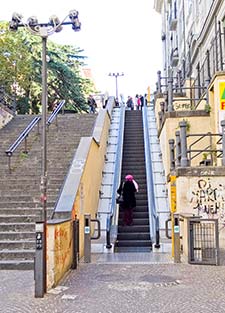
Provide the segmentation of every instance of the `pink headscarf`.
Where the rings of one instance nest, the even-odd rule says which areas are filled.
[[[131,175],[126,175],[125,178],[126,181],[133,181],[133,176]]]
[[[138,192],[139,187],[137,183],[134,179],[132,175],[128,174],[130,175],[126,175],[125,178],[126,181],[132,181],[135,187],[137,192]]]

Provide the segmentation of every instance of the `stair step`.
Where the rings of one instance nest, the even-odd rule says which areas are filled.
[[[149,225],[149,219],[147,218],[133,218],[133,225],[144,225],[142,226],[146,225]],[[122,223],[122,218],[119,218],[119,225],[123,224]]]
[[[140,225],[124,226],[118,225],[118,233],[122,233],[126,232],[130,233],[131,232],[137,232],[142,233],[142,232],[146,233],[149,232],[149,226],[147,225],[142,226]]]
[[[115,252],[122,253],[127,253],[138,252],[136,253],[151,252],[152,250],[152,246],[144,247],[121,247],[115,246]]]
[[[147,210],[146,212],[133,212],[133,218],[136,219],[140,219],[138,218],[143,219],[147,219],[149,218],[149,214]],[[121,219],[123,215],[123,212],[120,212],[119,215],[119,219]]]
[[[130,233],[127,232],[123,233],[119,233],[117,239],[118,241],[123,240],[150,240],[150,236],[149,232],[145,233],[144,232],[142,233],[136,233],[134,232]]]
[[[10,231],[0,232],[0,241],[7,240],[11,241],[16,240],[34,240],[35,238],[35,229],[32,231],[19,231],[21,232],[15,231]]]
[[[35,250],[27,249],[19,249],[11,250],[3,249],[2,251],[1,249],[0,260],[6,260],[8,259],[13,260],[17,259],[24,260],[28,260],[34,258]]]
[[[33,270],[34,268],[34,259],[26,260],[22,260],[19,259],[15,260],[0,260],[0,270]]]
[[[39,202],[21,202],[23,201],[18,202],[14,201],[15,202],[7,202],[1,203],[0,201],[0,208],[14,208],[18,206],[20,208],[26,207],[33,208],[39,208],[41,207],[41,203]],[[54,207],[55,203],[56,202],[48,202],[47,200],[47,206],[50,207]]]
[[[123,240],[121,241],[117,241],[116,244],[117,247],[151,247],[152,245],[151,241],[149,240]]]
[[[31,231],[35,231],[35,223],[0,223],[0,230],[3,231],[21,231],[26,231],[30,232]]]
[[[5,250],[9,250],[8,251],[17,249],[26,250],[34,249],[35,247],[35,240],[26,240],[22,239],[20,240],[0,240],[0,244],[1,254],[3,250],[3,254]]]
[[[1,213],[0,218],[0,223],[21,223],[30,222],[34,222],[36,221],[38,216],[34,215],[3,215]]]

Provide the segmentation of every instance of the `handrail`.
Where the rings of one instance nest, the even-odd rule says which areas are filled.
[[[9,162],[8,162],[10,174],[11,172],[11,166],[10,159],[13,154],[13,153],[23,140],[25,140],[25,153],[27,153],[27,140],[26,142],[27,137],[36,124],[38,124],[41,119],[41,116],[38,116],[34,118],[29,124],[22,132],[15,141],[5,152],[6,154],[9,158]],[[39,132],[39,126],[38,128],[38,134]]]
[[[159,218],[156,211],[155,197],[153,177],[153,172],[151,154],[151,150],[149,136],[148,120],[147,113],[147,106],[143,106],[142,110],[143,128],[144,136],[145,158],[146,169],[147,187],[148,202],[149,206],[150,220],[150,228],[151,238],[155,243],[155,247],[158,248],[160,247],[160,243],[159,245],[160,240],[159,223]]]
[[[116,214],[115,210],[116,206],[116,198],[117,190],[119,183],[121,172],[121,164],[123,148],[123,141],[124,127],[125,109],[125,105],[121,105],[120,110],[120,118],[118,128],[119,126],[119,131],[118,135],[117,146],[115,164],[114,179],[113,177],[112,193],[110,211],[107,217],[106,224],[106,245],[107,249],[112,247],[110,239],[111,228],[112,224],[113,218],[116,218]]]
[[[46,124],[48,125],[46,126],[50,126],[50,125],[57,116],[58,113],[64,105],[65,104],[65,100],[62,100],[53,111],[49,117]]]

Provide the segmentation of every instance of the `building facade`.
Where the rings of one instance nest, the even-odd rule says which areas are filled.
[[[158,73],[156,89],[154,96],[155,112],[162,155],[169,190],[172,221],[174,212],[183,215],[208,219],[218,220],[219,226],[217,234],[220,240],[220,247],[225,248],[225,185],[224,181],[225,173],[225,1],[217,0],[154,0],[154,9],[162,16],[162,35],[163,67]],[[201,259],[205,252],[202,248],[204,244],[202,241],[198,249],[202,252]],[[187,241],[191,234],[183,234],[183,238]],[[190,247],[183,242],[183,246]]]

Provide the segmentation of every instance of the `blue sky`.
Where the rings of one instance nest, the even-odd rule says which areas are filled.
[[[162,58],[161,39],[161,17],[153,10],[153,0],[75,0],[77,1],[64,0],[63,2],[42,0],[37,1],[23,0],[13,0],[6,2],[0,13],[0,20],[10,20],[13,12],[21,13],[24,17],[25,22],[32,15],[36,15],[40,23],[48,20],[51,15],[56,14],[61,20],[73,9],[79,11],[79,17],[82,24],[81,31],[75,33],[69,26],[65,26],[62,32],[52,35],[50,39],[59,43],[66,44],[70,44],[84,49],[84,54],[88,57],[87,61],[88,67],[92,68],[92,73],[96,83],[97,88],[103,92],[108,91],[110,95],[115,95],[115,78],[108,76],[109,72],[124,72],[124,76],[118,78],[118,91],[126,96],[138,94],[147,92],[148,85],[153,91],[157,77],[157,72],[161,67]]]

